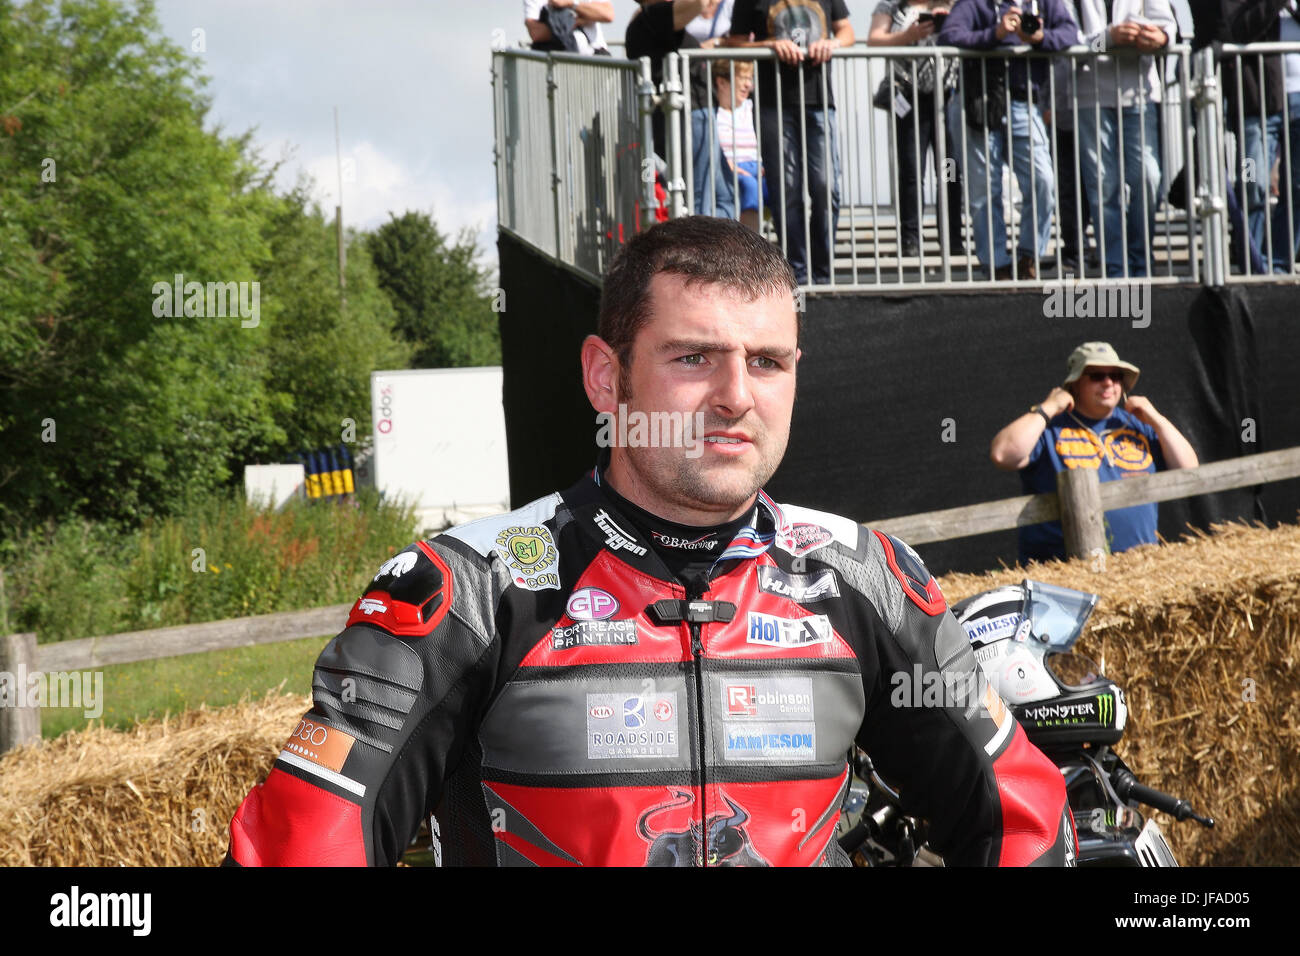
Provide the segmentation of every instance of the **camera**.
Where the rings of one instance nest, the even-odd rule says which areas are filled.
[[[1041,19],[1038,15],[1038,5],[1037,0],[1033,0],[1029,5],[1029,9],[1021,15],[1020,32],[1026,35],[1033,35],[1042,27],[1042,23]]]

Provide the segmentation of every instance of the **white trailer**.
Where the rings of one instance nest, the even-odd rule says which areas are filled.
[[[372,472],[375,486],[390,498],[399,497],[415,505],[422,529],[437,530],[481,516],[509,511],[509,483],[501,366],[448,369],[377,371],[371,373],[373,444]]]

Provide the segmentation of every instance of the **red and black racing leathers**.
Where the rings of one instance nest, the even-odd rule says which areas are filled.
[[[265,782],[251,791],[232,820],[228,863],[394,865],[430,812],[442,863],[494,865],[825,865],[845,862],[833,836],[851,774],[846,759],[856,742],[901,792],[906,812],[930,820],[930,843],[951,865],[1065,864],[1074,838],[1060,773],[1029,741],[994,693],[972,700],[921,692],[937,674],[975,679],[979,665],[935,582],[912,551],[900,542],[841,517],[775,504],[761,492],[751,521],[719,555],[703,593],[689,594],[602,489],[594,471],[569,490],[418,543],[387,560],[315,666],[312,708],[296,727]]]

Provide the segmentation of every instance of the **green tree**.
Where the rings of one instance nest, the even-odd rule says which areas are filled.
[[[265,173],[247,158],[246,142],[203,131],[202,82],[184,53],[161,37],[151,4],[120,5],[103,0],[37,0],[19,5],[0,0],[0,421],[7,453],[0,521],[80,510],[96,516],[134,517],[161,509],[228,480],[231,460],[243,449],[284,440],[269,411],[257,330],[245,328],[239,316],[221,318],[158,314],[154,285],[182,273],[187,281],[253,281],[268,252],[260,230],[273,198],[264,187]]]
[[[410,210],[400,217],[390,213],[390,220],[369,236],[367,244],[382,287],[388,295],[396,312],[396,334],[415,347],[411,368],[430,368],[495,365],[501,362],[497,315],[493,310],[488,270],[478,264],[478,251],[471,232],[464,230],[454,242],[440,232],[430,215]]]
[[[370,373],[375,370],[405,368],[410,359],[411,347],[393,337],[394,309],[380,287],[364,243],[354,235],[349,236],[346,277],[346,306],[341,301],[337,281],[337,258],[334,226],[309,199],[307,184],[301,183],[282,202],[269,224],[268,237],[272,253],[266,272],[266,286],[274,291],[277,309],[269,328],[267,388],[276,396],[286,443],[276,448],[276,458],[300,448],[339,444],[343,419],[352,418],[358,442],[370,433]]]

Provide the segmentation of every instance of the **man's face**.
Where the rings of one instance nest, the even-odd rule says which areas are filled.
[[[679,413],[693,427],[704,424],[691,447],[614,447],[610,477],[617,490],[648,511],[685,524],[714,524],[739,516],[752,505],[755,494],[777,469],[787,447],[796,383],[797,327],[792,296],[786,293],[745,301],[715,285],[687,285],[680,276],[660,273],[650,281],[650,317],[634,341],[629,365],[623,373],[626,392],[617,397],[630,411]]]
[[[1088,366],[1075,384],[1076,405],[1081,413],[1090,418],[1103,418],[1109,416],[1117,406],[1122,396],[1124,370],[1106,366]]]

